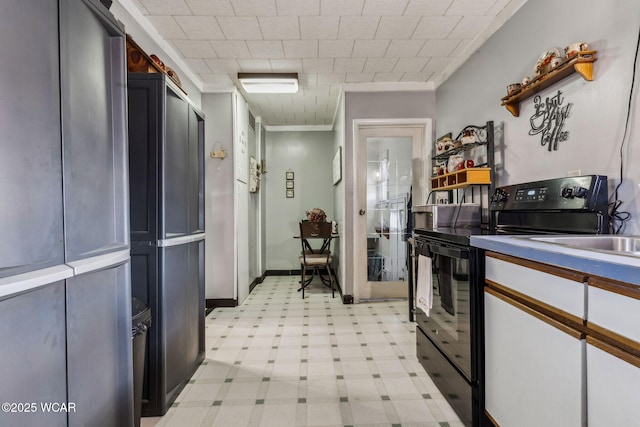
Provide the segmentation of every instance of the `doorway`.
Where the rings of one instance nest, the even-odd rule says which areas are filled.
[[[426,145],[430,136],[430,120],[403,121],[355,120],[354,125],[354,158],[355,174],[354,221],[355,228],[354,267],[354,301],[367,300],[408,298],[409,275],[407,241],[409,236],[408,223],[410,212],[409,205],[422,204],[424,168],[423,152],[427,152]]]

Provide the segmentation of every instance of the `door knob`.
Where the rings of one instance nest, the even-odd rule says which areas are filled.
[[[364,209],[360,209],[359,213],[361,216],[365,215],[366,211]]]

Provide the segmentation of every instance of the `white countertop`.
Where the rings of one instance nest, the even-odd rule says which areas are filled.
[[[640,257],[615,254],[564,246],[559,244],[530,240],[525,237],[541,237],[537,236],[508,235],[506,236],[471,236],[470,241],[472,246],[492,251],[543,263],[553,265],[624,282],[640,285]]]

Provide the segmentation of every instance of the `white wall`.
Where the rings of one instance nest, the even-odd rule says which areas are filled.
[[[321,131],[302,131],[280,132],[266,131],[266,157],[268,174],[265,178],[266,204],[266,270],[291,270],[301,268],[298,259],[300,251],[300,241],[292,237],[299,234],[299,221],[305,218],[305,211],[318,207],[325,211],[329,220],[335,219],[332,178],[332,165],[334,141],[333,132]],[[294,173],[294,198],[286,198],[285,183],[285,174],[290,168]]]
[[[337,108],[334,124],[333,143],[333,153],[335,154],[339,148],[342,150],[342,161],[341,159],[342,179],[333,188],[333,197],[335,220],[338,224],[338,232],[344,235],[345,219],[345,193],[346,189],[344,176],[345,174],[345,154],[344,105],[344,97],[342,93]],[[338,264],[337,268],[338,274],[338,280],[342,287],[345,277],[346,263],[344,258],[346,238],[339,238],[334,246]]]
[[[579,170],[584,174],[609,175],[611,195],[613,186],[619,182],[620,158],[619,154],[626,116],[640,17],[640,2],[633,0],[614,0],[605,2],[596,0],[530,0],[468,60],[463,66],[438,88],[436,93],[437,109],[436,136],[452,131],[456,135],[466,124],[482,124],[488,120],[504,124],[504,145],[497,147],[496,159],[498,163],[497,184],[502,185],[541,179],[566,176],[568,171]],[[570,131],[569,140],[561,143],[557,151],[550,151],[540,145],[540,136],[529,136],[530,118],[534,112],[533,97],[521,102],[520,117],[513,117],[499,102],[505,94],[507,84],[520,81],[524,75],[530,75],[541,52],[552,47],[562,48],[570,43],[583,41],[598,52],[598,61],[594,63],[595,79],[589,83],[576,74],[539,93],[543,100],[561,91],[565,103],[572,103],[571,115],[566,119],[565,130]],[[639,196],[640,169],[633,167],[640,161],[638,100],[637,87],[632,103],[630,134],[624,148],[624,180],[620,193],[623,209],[635,215],[626,232],[638,234],[640,230],[636,217],[640,211]]]
[[[204,94],[202,109],[205,115],[205,230],[206,234],[205,251],[206,256],[205,267],[205,298],[210,299],[234,299],[234,278],[235,264],[233,251],[235,238],[233,221],[234,215],[234,164],[232,144],[233,135],[232,124],[232,93],[221,93],[219,94]],[[226,159],[210,158],[209,154],[214,149],[218,151],[224,148],[227,155]]]

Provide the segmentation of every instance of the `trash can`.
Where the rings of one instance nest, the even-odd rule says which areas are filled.
[[[145,362],[146,340],[146,331],[151,325],[151,312],[150,308],[137,298],[132,297],[132,337],[133,359],[133,385],[134,407],[134,423],[135,427],[139,427],[141,419],[142,395]]]

